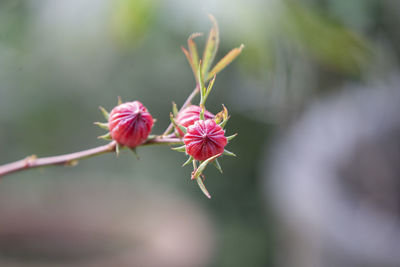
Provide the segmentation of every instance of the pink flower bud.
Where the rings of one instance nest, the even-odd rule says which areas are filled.
[[[137,101],[134,101],[121,104],[115,107],[111,112],[109,116],[108,124],[111,136],[118,144],[126,146],[133,148],[145,142],[148,136],[151,131],[153,124],[153,119],[151,115],[141,102]]]
[[[175,120],[177,124],[187,127],[194,124],[194,122],[198,121],[200,115],[201,109],[200,107],[195,105],[191,105],[181,111],[177,116]],[[210,119],[214,118],[214,115],[210,112],[206,110],[205,109],[204,118],[206,119]],[[185,134],[179,129],[177,129],[181,137]]]
[[[224,136],[225,132],[214,120],[209,119],[204,121],[202,120],[197,121],[192,125],[187,128],[187,132],[184,137],[184,142],[186,146],[186,150],[187,154],[191,155],[195,160],[203,161],[213,156],[224,152],[224,148],[227,143],[227,138]]]

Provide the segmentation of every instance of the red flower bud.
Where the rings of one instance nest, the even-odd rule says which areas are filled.
[[[177,124],[181,125],[182,126],[187,127],[194,124],[194,122],[198,121],[199,119],[200,114],[201,110],[201,107],[195,105],[191,105],[181,111],[177,116],[175,120]],[[204,118],[206,119],[210,119],[214,118],[214,115],[210,112],[206,110],[205,109]],[[177,129],[181,137],[185,134],[179,129]]]
[[[214,120],[209,119],[207,120],[198,120],[192,125],[187,128],[187,132],[184,137],[184,142],[186,146],[186,150],[187,154],[191,155],[195,160],[203,161],[213,156],[224,152],[224,148],[227,143],[227,138],[224,136],[225,132]]]
[[[121,104],[115,107],[111,112],[109,116],[108,124],[111,136],[118,144],[126,146],[133,148],[145,142],[148,136],[151,131],[153,124],[153,119],[151,115],[148,111],[146,107],[144,107],[142,103],[138,101],[134,101]]]

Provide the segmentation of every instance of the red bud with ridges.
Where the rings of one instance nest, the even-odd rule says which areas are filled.
[[[146,108],[140,101],[134,101],[121,104],[117,106],[110,112],[108,124],[111,136],[118,144],[133,148],[141,144],[147,140],[147,138],[151,131],[153,124],[153,118]]]
[[[195,122],[199,120],[201,110],[201,106],[191,105],[186,108],[179,112],[179,113],[175,119],[176,123],[182,126],[187,127],[194,124]],[[205,109],[204,118],[206,119],[210,119],[214,118],[214,114],[206,110]],[[185,134],[179,129],[177,129],[181,137]]]
[[[206,160],[211,157],[224,152],[224,148],[227,143],[227,138],[224,136],[225,132],[212,118],[207,120],[201,120],[197,121],[192,125],[187,128],[187,132],[184,137],[184,142],[186,146],[186,153],[190,155],[195,159],[201,161]]]

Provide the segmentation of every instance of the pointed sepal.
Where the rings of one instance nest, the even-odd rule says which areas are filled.
[[[238,134],[239,133],[236,133],[230,136],[226,137],[228,141],[230,141],[234,139]]]
[[[98,136],[98,139],[111,140],[112,140],[111,135],[112,134],[108,133],[107,134],[100,136]]]
[[[130,149],[133,153],[138,161],[139,159],[140,161],[140,158],[137,152],[137,149],[135,148],[130,148]]]
[[[223,171],[219,163],[218,159],[215,159],[213,162],[213,164],[217,169],[220,173],[223,173]]]
[[[184,164],[183,162],[182,168],[183,167],[191,163],[192,161],[193,163],[193,159],[194,160],[192,156],[190,156],[187,161],[186,160]]]
[[[215,65],[209,73],[206,80],[208,80],[212,78],[213,76],[217,74],[233,61],[241,52],[243,50],[244,46],[245,45],[241,44],[240,47],[232,49],[228,54],[227,54]]]
[[[183,146],[177,147],[172,147],[171,149],[178,152],[186,152],[186,147],[184,144]]]
[[[236,153],[235,155],[234,153],[229,151],[225,149],[224,150],[223,155],[232,156],[232,157],[236,157]]]
[[[187,131],[186,127],[185,127],[181,125],[179,125],[176,123],[172,113],[170,113],[170,117],[171,123],[175,126],[173,127],[179,128],[185,135]]]
[[[194,173],[193,173],[191,178],[192,180],[196,179],[200,176],[207,166],[207,165],[218,157],[222,155],[222,153],[215,155],[209,158],[201,163],[198,168],[195,169]]]
[[[109,114],[106,109],[101,106],[99,106],[99,108],[103,115],[106,120],[108,121],[109,117]]]
[[[178,117],[177,116],[179,112],[177,106],[178,105],[174,102],[172,102],[172,112],[174,117]]]
[[[95,122],[93,123],[103,129],[108,131],[109,130],[108,123]]]
[[[209,199],[211,199],[211,195],[210,194],[206,188],[201,177],[197,177],[196,180],[201,190],[205,196]]]

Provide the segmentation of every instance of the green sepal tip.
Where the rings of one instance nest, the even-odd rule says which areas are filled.
[[[215,159],[213,162],[213,164],[217,169],[220,173],[223,173],[223,171],[219,163],[218,159]]]
[[[93,123],[103,129],[108,131],[109,130],[108,123],[95,122]]]
[[[185,160],[185,164],[184,162],[182,166],[183,167],[189,164],[193,161],[193,157],[191,155],[186,162]]]
[[[179,125],[176,123],[172,113],[170,113],[170,119],[172,123],[175,126],[173,127],[179,128],[185,135],[187,132],[187,128],[181,125]]]
[[[203,193],[207,198],[211,199],[211,195],[210,194],[206,188],[201,177],[197,177],[196,180],[199,186]]]
[[[232,156],[232,157],[236,157],[236,153],[235,155],[234,153],[229,151],[225,149],[224,150],[223,155]]]
[[[228,141],[230,141],[235,138],[238,134],[239,133],[236,133],[230,136],[226,137]]]
[[[101,106],[99,106],[99,108],[106,120],[110,119],[109,118],[109,114],[106,109]]]
[[[112,140],[111,135],[109,132],[107,134],[100,136],[98,136],[98,139],[111,140]]]
[[[208,164],[218,157],[222,155],[222,153],[215,155],[202,162],[197,169],[195,169],[194,173],[192,175],[191,179],[197,179],[202,173],[205,169]]]
[[[177,106],[178,105],[174,102],[172,102],[172,112],[174,117],[176,117],[177,116],[179,112]]]
[[[139,159],[140,161],[140,158],[137,152],[137,149],[135,148],[130,148],[130,149],[133,153],[138,161]]]
[[[183,146],[177,147],[171,147],[172,150],[179,152],[185,152],[186,150],[186,148],[184,144]]]

